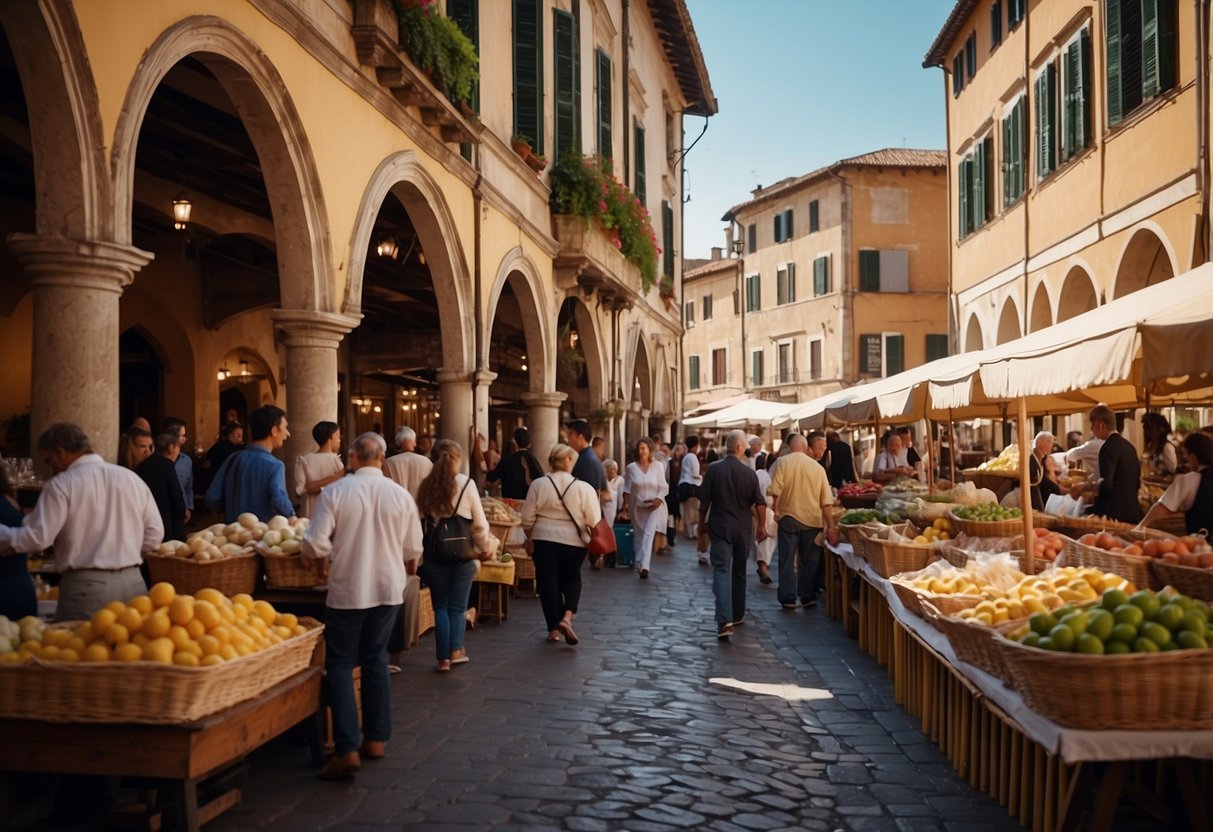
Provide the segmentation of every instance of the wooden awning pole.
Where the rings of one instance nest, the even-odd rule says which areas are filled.
[[[956,483],[956,457],[958,448],[956,436],[954,430],[952,409],[949,408],[948,428],[949,448],[950,476],[954,487]]]
[[[1030,455],[1034,452],[1029,444],[1026,399],[1023,395],[1018,400],[1018,414],[1017,423],[1020,458],[1020,501],[1023,520],[1023,528],[1025,537],[1023,571],[1028,575],[1034,574],[1034,553],[1033,514],[1030,487]]]
[[[926,442],[927,458],[926,463],[929,492],[932,493],[935,491],[935,483],[934,466],[935,458],[931,434],[932,434],[932,421],[928,417],[925,422],[927,427],[926,434]]]

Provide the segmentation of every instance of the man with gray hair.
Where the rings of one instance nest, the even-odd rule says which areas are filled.
[[[734,430],[725,435],[725,457],[709,465],[699,488],[699,550],[709,550],[713,573],[713,588],[718,639],[723,640],[731,636],[735,625],[741,624],[745,614],[746,566],[756,528],[758,541],[765,538],[766,499],[760,490],[757,476],[745,462],[746,436],[741,430]]]
[[[821,546],[816,542],[824,527],[830,544],[836,543],[838,531],[829,512],[833,499],[824,468],[809,456],[809,442],[804,436],[794,435],[788,441],[789,453],[781,457],[773,475],[768,492],[774,499],[773,509],[778,527],[777,545],[779,578],[777,596],[783,610],[795,610],[797,595],[804,608],[815,607],[821,564]]]
[[[351,474],[322,490],[317,501],[314,515],[304,537],[302,551],[304,558],[318,561],[321,575],[327,577],[325,683],[332,710],[335,753],[319,774],[323,780],[351,778],[360,768],[361,758],[382,759],[391,731],[391,697],[386,650],[409,575],[414,573],[422,552],[422,533],[416,504],[408,491],[382,474],[387,443],[377,433],[364,433],[355,439],[348,452]],[[354,697],[352,672],[355,664],[361,667],[362,740],[359,744],[358,710]]]
[[[164,526],[152,493],[135,472],[106,462],[92,450],[88,436],[76,424],[63,422],[50,426],[35,443],[43,461],[56,474],[45,485],[35,508],[18,528],[0,527],[0,552],[39,552],[54,545],[54,569],[62,576],[56,618],[61,621],[86,619],[110,601],[123,601],[145,593],[147,588],[139,570],[143,553],[155,551],[164,538]]]
[[[416,432],[408,426],[402,426],[397,431],[395,437],[397,445],[403,452],[387,459],[383,466],[384,473],[394,481],[406,489],[415,500],[420,484],[431,471],[433,463],[428,458],[416,452]]]

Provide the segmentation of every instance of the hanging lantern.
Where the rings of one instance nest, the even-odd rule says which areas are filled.
[[[394,235],[388,234],[384,234],[380,239],[376,247],[376,253],[381,257],[395,259],[398,253],[398,244]]]
[[[174,228],[177,230],[185,230],[190,220],[193,206],[183,190],[172,200],[172,214],[174,221]]]

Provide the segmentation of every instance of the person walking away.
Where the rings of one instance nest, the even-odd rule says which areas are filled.
[[[249,414],[249,425],[252,441],[241,451],[229,457],[217,472],[206,494],[207,503],[223,513],[225,523],[233,523],[241,513],[250,512],[264,522],[277,515],[293,518],[295,511],[285,487],[285,467],[282,461],[273,456],[273,452],[281,448],[290,435],[285,411],[273,405],[265,405]]]
[[[524,427],[516,428],[513,435],[517,449],[501,459],[497,466],[487,477],[490,482],[500,482],[502,498],[521,500],[526,498],[529,487],[533,481],[543,476],[542,469],[538,460],[530,449],[531,441],[529,430]]]
[[[296,496],[301,497],[300,516],[309,518],[313,516],[316,501],[323,488],[341,479],[345,474],[345,465],[340,457],[341,436],[338,424],[330,421],[320,421],[312,428],[312,436],[318,447],[317,452],[301,455],[296,459],[294,475],[294,488]]]
[[[420,484],[432,470],[431,459],[417,451],[417,435],[413,429],[403,425],[397,431],[395,437],[396,443],[402,452],[388,458],[384,464],[384,474],[406,489],[416,500]]]
[[[176,433],[179,452],[174,460],[174,464],[186,508],[185,523],[189,523],[195,509],[195,488],[193,460],[187,451],[188,435],[185,421],[177,417],[169,416],[162,421],[161,430]]]
[[[709,537],[713,577],[712,581],[718,639],[724,640],[732,636],[734,626],[741,624],[745,614],[746,570],[749,550],[755,539],[762,540],[766,533],[766,499],[759,487],[758,478],[745,462],[746,436],[740,429],[726,434],[724,445],[725,457],[708,467],[699,490],[699,526],[700,548],[707,548]]]
[[[680,504],[680,512],[683,519],[684,534],[688,540],[697,540],[698,502],[697,489],[701,481],[701,468],[698,456],[699,438],[694,435],[686,437],[687,452],[682,460],[678,490]]]
[[[403,595],[407,574],[414,570],[421,555],[422,537],[416,503],[405,489],[382,474],[387,442],[376,433],[365,433],[356,438],[349,450],[351,475],[334,482],[317,496],[314,515],[302,542],[303,558],[317,560],[328,587],[325,608],[325,685],[332,711],[335,753],[318,775],[324,780],[347,779],[359,770],[362,759],[382,759],[391,733],[391,695],[387,662],[387,645]],[[358,709],[354,699],[353,666],[361,668],[361,708],[364,736],[359,744]]]
[[[636,460],[628,465],[623,489],[625,510],[633,523],[636,567],[640,579],[648,579],[657,529],[665,527],[666,519],[665,497],[669,487],[662,465],[653,459],[653,446],[650,439],[643,437],[637,441],[635,448]]]
[[[26,552],[0,552],[0,614],[15,622],[24,617],[37,615],[37,598],[28,573],[28,560]],[[15,491],[4,466],[0,464],[0,526],[20,529],[24,515],[17,502]]]
[[[155,502],[162,521],[165,539],[184,541],[187,512],[178,477],[175,461],[180,452],[179,431],[163,431],[155,436],[155,453],[140,464],[136,472],[147,486]]]
[[[434,443],[432,452],[433,466],[431,472],[420,485],[417,502],[422,521],[432,524],[443,518],[458,516],[470,522],[473,547],[480,560],[487,560],[496,549],[499,542],[491,535],[479,494],[469,477],[459,472],[463,459],[462,449],[452,440],[441,439]],[[423,560],[421,577],[430,588],[435,620],[436,671],[449,672],[454,664],[467,663],[468,657],[463,645],[466,612],[472,583],[476,573],[476,564],[471,560],[456,562]]]
[[[669,490],[666,499],[668,514],[666,534],[667,544],[671,551],[676,541],[681,519],[681,505],[678,495],[678,487],[681,475],[681,466],[682,460],[686,453],[686,446],[679,441],[673,448],[667,464],[667,481]]]
[[[1094,437],[1103,441],[1098,454],[1098,479],[1075,486],[1070,495],[1075,498],[1084,493],[1094,497],[1091,513],[1114,520],[1136,524],[1142,519],[1143,513],[1137,497],[1140,486],[1140,462],[1135,448],[1116,429],[1115,412],[1105,404],[1098,404],[1089,410],[1088,417]]]
[[[132,471],[107,463],[91,449],[89,438],[78,425],[64,422],[49,426],[35,444],[45,464],[56,474],[46,484],[32,513],[26,516],[20,529],[0,527],[0,553],[42,551],[54,545],[54,569],[62,576],[56,621],[85,620],[107,603],[144,594],[148,590],[139,570],[143,554],[157,550],[165,535],[157,505],[145,483]]]
[[[581,568],[585,559],[588,533],[602,517],[598,495],[588,483],[574,479],[571,472],[578,454],[569,445],[557,443],[549,454],[550,474],[533,481],[521,509],[521,526],[528,536],[528,549],[532,552],[536,573],[536,585],[548,630],[547,641],[556,642],[563,638],[568,645],[577,645],[578,638],[572,626],[578,608],[582,585]]]
[[[757,574],[761,583],[767,586],[773,582],[768,571],[776,546],[777,530],[772,509],[765,513],[765,537],[758,537],[756,529],[755,555]],[[758,480],[760,491],[765,495],[765,503],[770,510],[775,499],[767,493],[772,480],[766,466],[771,459],[770,455],[764,454],[756,460],[755,474]]]
[[[833,488],[838,489],[849,483],[857,482],[852,450],[849,444],[841,440],[840,436],[837,431],[830,430],[826,432],[828,460],[827,469],[828,481]]]
[[[592,434],[588,423],[583,420],[573,420],[566,424],[568,443],[579,455],[572,471],[574,477],[590,484],[599,495],[600,504],[609,496],[605,472],[601,459],[592,446]],[[591,569],[602,569],[603,556],[591,557]]]
[[[778,582],[777,597],[784,610],[795,610],[798,595],[803,608],[815,607],[822,550],[816,541],[824,527],[829,543],[836,544],[838,532],[829,511],[833,501],[824,469],[808,456],[808,444],[805,437],[798,435],[789,440],[790,452],[781,458],[772,478],[768,493],[774,497],[773,508],[778,526]]]

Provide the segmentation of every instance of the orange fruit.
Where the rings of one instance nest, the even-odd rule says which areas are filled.
[[[153,639],[165,636],[167,635],[172,625],[168,607],[161,607],[156,609],[147,618],[144,623],[141,631]]]
[[[223,663],[224,659],[221,655],[215,654],[210,654],[203,657],[200,662],[200,666],[204,667],[217,665]]]
[[[107,603],[104,608],[113,611],[116,616],[122,613],[126,609],[126,605],[124,602],[115,600]]]
[[[134,633],[139,631],[143,622],[144,616],[139,610],[132,606],[124,609],[117,617],[117,623],[125,627],[129,633]]]
[[[125,643],[118,646],[115,650],[113,655],[115,661],[126,662],[134,662],[141,661],[144,657],[144,650],[132,643]]]
[[[111,656],[108,648],[104,644],[98,643],[94,643],[87,646],[81,655],[81,660],[87,662],[103,662],[110,661]]]
[[[115,646],[125,644],[130,641],[130,634],[128,629],[121,624],[115,623],[108,628],[105,633],[105,640],[109,643]]]
[[[206,633],[206,627],[196,618],[189,621],[185,626],[192,639],[196,639],[202,636]]]
[[[174,624],[183,626],[193,619],[195,602],[192,596],[186,595],[178,595],[172,601],[169,608],[169,612],[170,618]]]
[[[150,614],[154,608],[154,604],[148,595],[141,595],[133,598],[128,602],[128,607],[135,609],[143,616]]]
[[[158,608],[169,606],[177,595],[175,589],[170,583],[164,582],[160,582],[150,588],[148,595],[154,606]]]
[[[104,634],[116,621],[117,617],[117,613],[107,607],[94,613],[91,619],[92,629],[95,634]]]
[[[200,659],[192,653],[188,652],[178,652],[173,655],[173,664],[182,666],[197,667],[200,663]]]
[[[179,625],[172,625],[168,633],[167,637],[174,646],[175,650],[181,650],[192,640],[188,631],[183,627]]]
[[[156,638],[147,645],[143,650],[143,659],[164,664],[171,664],[174,653],[174,644],[169,638]]]
[[[194,608],[194,618],[208,631],[223,623],[223,618],[218,608],[213,602],[196,598]]]

